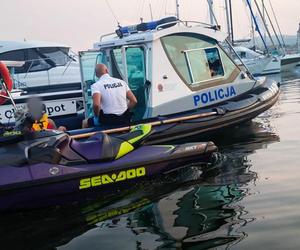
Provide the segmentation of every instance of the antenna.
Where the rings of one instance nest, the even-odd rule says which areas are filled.
[[[153,21],[153,16],[151,2],[149,5],[151,18],[151,21]]]
[[[176,16],[178,20],[180,19],[179,16],[179,4],[178,0],[176,0]]]
[[[114,18],[117,23],[118,26],[120,26],[119,22],[113,10],[108,1],[109,0],[105,0],[105,1],[109,8]]]
[[[230,18],[229,9],[228,2],[229,1],[225,0],[225,10],[226,14],[227,30],[228,38],[231,42],[231,33]]]
[[[299,22],[299,27],[297,33],[297,48],[299,54],[300,52],[300,24]]]
[[[214,13],[213,4],[213,0],[207,0],[209,8],[210,23],[211,25],[215,25],[214,18]]]

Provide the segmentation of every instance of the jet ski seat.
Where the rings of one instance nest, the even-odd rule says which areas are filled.
[[[143,142],[146,137],[150,134],[151,130],[151,125],[144,125],[136,125],[130,132],[120,136],[116,137],[110,136],[106,133],[100,132],[91,137],[86,141],[83,142],[72,139],[70,141],[70,148],[82,157],[89,162],[107,161],[111,161],[119,158],[123,156],[132,151],[136,147]]]
[[[84,158],[89,162],[102,161],[107,161],[114,160],[116,157],[118,153],[120,147],[123,142],[122,140],[112,137],[106,134],[101,132],[102,133],[98,133],[90,138],[86,141],[83,142],[74,140],[72,139],[70,142],[70,147],[77,153]]]

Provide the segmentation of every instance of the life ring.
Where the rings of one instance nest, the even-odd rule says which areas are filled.
[[[7,67],[4,63],[0,61],[0,75],[4,82],[8,91],[11,91],[13,87],[13,82],[10,76],[10,75],[9,71]],[[7,100],[7,98],[3,97],[0,96],[0,105],[4,104]],[[7,96],[9,96],[8,95],[5,89],[2,88],[0,92],[0,95]]]

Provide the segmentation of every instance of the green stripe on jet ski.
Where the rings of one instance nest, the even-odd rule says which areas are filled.
[[[131,132],[135,131],[140,130],[143,132],[142,134],[136,137],[129,140],[127,141],[132,144],[133,144],[149,134],[150,134],[151,130],[152,130],[152,126],[149,124],[139,124],[141,125],[134,126],[134,127],[131,131]]]

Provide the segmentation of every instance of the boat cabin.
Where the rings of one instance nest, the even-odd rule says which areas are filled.
[[[43,86],[51,84],[56,85],[63,83],[80,83],[79,69],[79,65],[75,56],[70,51],[70,47],[60,44],[45,42],[14,41],[0,41],[0,61],[21,61],[25,62],[22,67],[13,67],[12,73],[14,81],[14,87],[23,89],[33,87]]]
[[[265,57],[264,55],[252,50],[245,47],[240,46],[236,46],[234,47],[235,51],[240,58],[243,59],[253,59],[253,60]]]
[[[206,107],[235,97],[246,92],[253,87],[255,81],[240,69],[219,43],[225,41],[226,35],[209,26],[198,23],[194,24],[174,21],[170,22],[160,23],[145,28],[145,24],[121,28],[117,32],[118,36],[108,35],[102,36],[99,42],[95,43],[93,49],[80,52],[79,56],[83,89],[84,93],[86,117],[92,116],[92,108],[91,85],[97,81],[94,68],[97,63],[103,63],[107,65],[112,76],[126,81],[138,100],[138,104],[134,111],[134,121],[153,117],[167,115]],[[144,31],[135,30],[137,26],[142,26]]]

